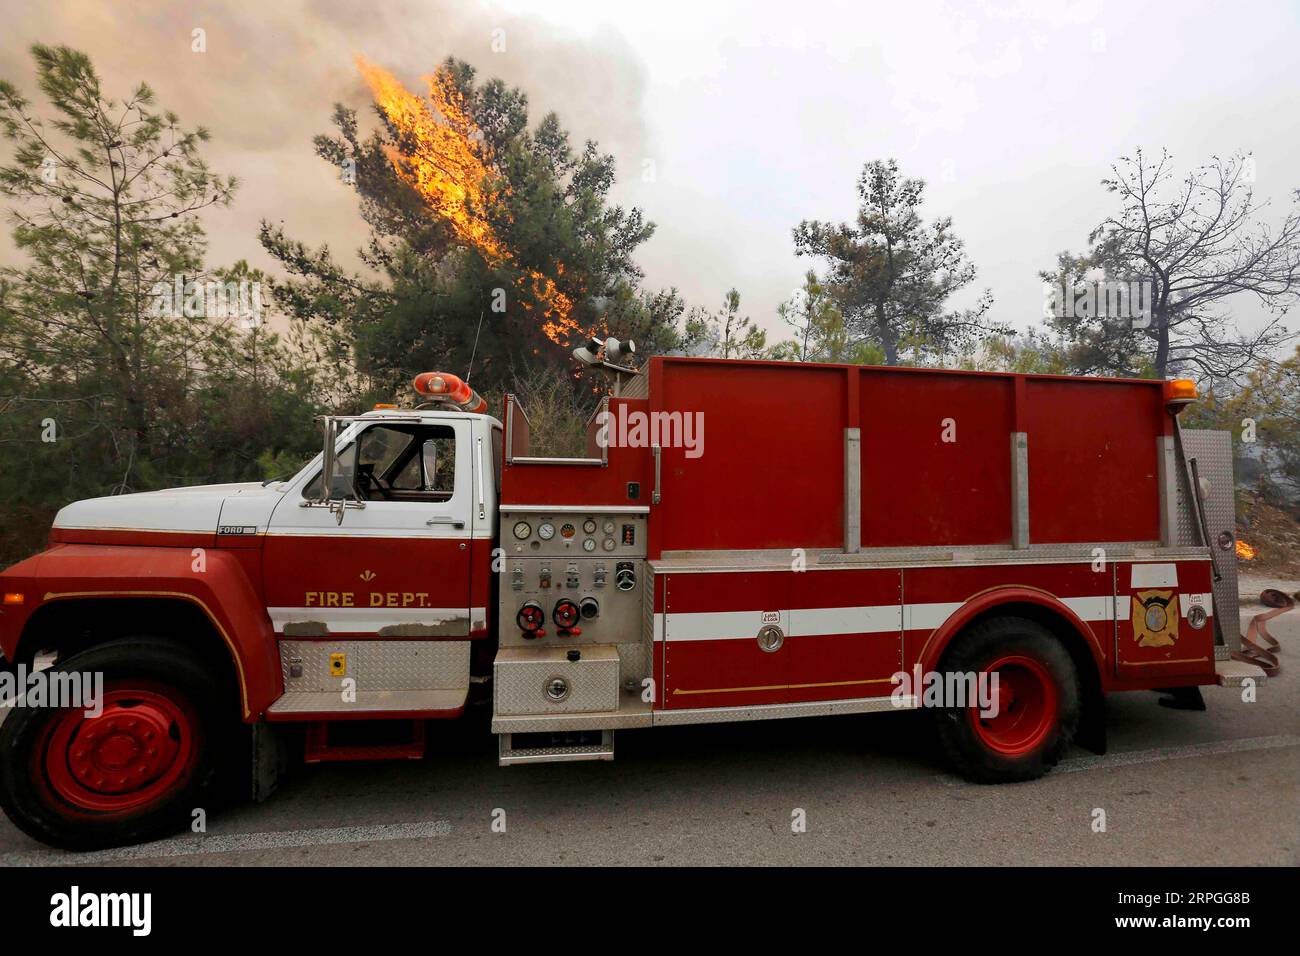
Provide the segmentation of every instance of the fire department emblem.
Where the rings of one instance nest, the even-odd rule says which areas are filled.
[[[1175,645],[1178,637],[1178,626],[1180,614],[1178,596],[1172,591],[1151,590],[1136,593],[1132,605],[1132,623],[1135,639],[1140,647],[1162,647]]]

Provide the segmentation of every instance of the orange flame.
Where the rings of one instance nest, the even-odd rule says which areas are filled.
[[[1253,560],[1257,554],[1257,549],[1243,540],[1238,539],[1235,546],[1237,557],[1244,560]]]
[[[409,154],[392,148],[386,152],[397,174],[416,191],[436,216],[448,222],[460,242],[476,249],[491,266],[508,265],[524,272],[516,287],[544,304],[542,331],[552,341],[563,346],[580,328],[572,316],[573,300],[558,289],[553,279],[535,270],[522,267],[495,231],[486,214],[498,197],[510,193],[486,155],[481,134],[449,72],[443,66],[425,78],[433,110],[420,98],[406,89],[392,74],[357,55],[356,63],[376,102],[393,125],[411,144]],[[557,272],[563,274],[563,266],[557,264]]]

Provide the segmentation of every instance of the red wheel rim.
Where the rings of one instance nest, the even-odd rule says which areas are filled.
[[[198,753],[197,722],[187,701],[170,688],[150,684],[134,683],[130,685],[109,685],[102,696],[102,711],[96,716],[87,716],[84,708],[64,710],[52,723],[36,756],[43,760],[46,777],[55,793],[78,810],[112,814],[134,812],[155,802],[188,779]]]
[[[979,705],[968,708],[970,719],[981,742],[990,749],[1005,755],[1019,755],[1032,751],[1044,741],[1054,726],[1057,715],[1057,690],[1055,682],[1046,667],[1037,659],[1023,655],[1008,655],[994,661],[983,670],[980,680],[990,680],[990,675],[997,673],[997,715],[982,718]]]

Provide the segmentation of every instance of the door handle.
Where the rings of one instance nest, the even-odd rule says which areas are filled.
[[[656,444],[651,446],[651,450],[653,461],[653,465],[654,483],[652,493],[652,504],[659,504],[661,501],[660,478],[661,452],[661,446]]]
[[[481,520],[485,519],[484,476],[483,443],[482,438],[477,438],[476,442],[477,452],[477,465],[475,469],[476,486],[477,490],[478,518]]]
[[[429,526],[448,524],[458,529],[465,527],[465,520],[449,516],[435,516],[430,518],[426,521],[426,525]]]

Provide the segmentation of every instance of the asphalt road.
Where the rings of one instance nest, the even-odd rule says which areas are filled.
[[[35,844],[0,817],[0,865],[56,864],[199,865],[909,864],[1296,865],[1300,851],[1300,609],[1271,625],[1283,646],[1283,672],[1260,689],[1257,702],[1244,704],[1235,688],[1205,688],[1207,712],[1183,712],[1157,706],[1155,693],[1114,694],[1108,701],[1109,754],[1100,758],[1078,749],[1048,777],[1032,783],[992,787],[971,785],[948,772],[920,712],[619,732],[616,762],[498,767],[486,717],[440,728],[424,761],[298,766],[268,803],[232,808],[210,818],[207,833],[89,855],[64,854]],[[805,832],[791,830],[796,809],[804,811]],[[1104,811],[1105,832],[1096,831],[1099,810]],[[493,828],[504,812],[504,833]]]

